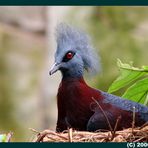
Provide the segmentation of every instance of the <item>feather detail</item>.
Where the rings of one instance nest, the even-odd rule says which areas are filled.
[[[88,72],[92,74],[96,74],[101,68],[100,63],[100,59],[95,52],[95,51],[91,43],[89,36],[84,32],[75,27],[73,27],[64,23],[59,23],[56,30],[56,38],[58,46],[56,55],[60,53],[62,50],[66,50],[66,48],[71,48],[80,54],[82,58],[84,66],[84,69],[88,71]]]

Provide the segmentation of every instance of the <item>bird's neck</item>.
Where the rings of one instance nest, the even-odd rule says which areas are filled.
[[[68,70],[64,70],[60,71],[62,72],[62,79],[66,80],[67,79],[79,79],[83,78],[83,69],[78,69],[77,66],[75,67],[71,68],[73,69]]]
[[[71,84],[73,84],[70,82],[73,82],[76,83],[74,82],[79,83],[77,82],[82,83],[86,85],[87,85],[83,77],[83,76],[79,77],[63,77],[62,79],[62,83]]]

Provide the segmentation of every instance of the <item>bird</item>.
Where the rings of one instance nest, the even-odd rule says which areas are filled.
[[[83,30],[68,24],[61,23],[56,26],[56,38],[57,46],[55,54],[55,62],[48,73],[51,75],[58,71],[62,72],[61,73],[62,79],[58,89],[57,98],[57,104],[58,114],[56,128],[56,132],[62,132],[68,128],[72,128],[79,131],[88,131],[93,132],[99,130],[112,130],[117,122],[118,120],[117,130],[120,130],[131,127],[133,122],[133,115],[134,117],[134,126],[140,126],[144,124],[148,121],[148,107],[143,105],[115,95],[105,92],[101,90],[90,87],[84,80],[84,73],[87,72],[93,74],[97,73],[101,69],[99,56],[96,54],[90,38]]]

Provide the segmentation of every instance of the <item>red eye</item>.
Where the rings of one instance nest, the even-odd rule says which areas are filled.
[[[68,59],[71,59],[73,57],[73,53],[72,52],[68,52],[66,55],[67,60]]]
[[[66,53],[63,59],[63,62],[66,62],[72,59],[75,54],[74,52],[70,51]]]

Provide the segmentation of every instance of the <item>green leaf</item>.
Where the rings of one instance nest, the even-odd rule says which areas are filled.
[[[148,106],[148,92],[145,100],[144,105]]]
[[[127,99],[130,100],[146,105],[148,105],[148,79],[147,77],[143,79],[138,81],[131,86],[132,87],[129,87],[123,95],[122,97]]]
[[[148,74],[148,66],[142,66],[144,67],[140,69],[132,66],[132,63],[128,64],[123,64],[118,58],[117,64],[119,68],[121,74],[120,75],[111,85],[108,90],[109,93],[111,93],[120,89],[124,87],[130,83],[143,76],[146,74]]]
[[[147,71],[148,71],[148,66],[143,66],[142,68]]]
[[[7,138],[6,134],[1,134],[0,137],[0,142],[6,142]]]

